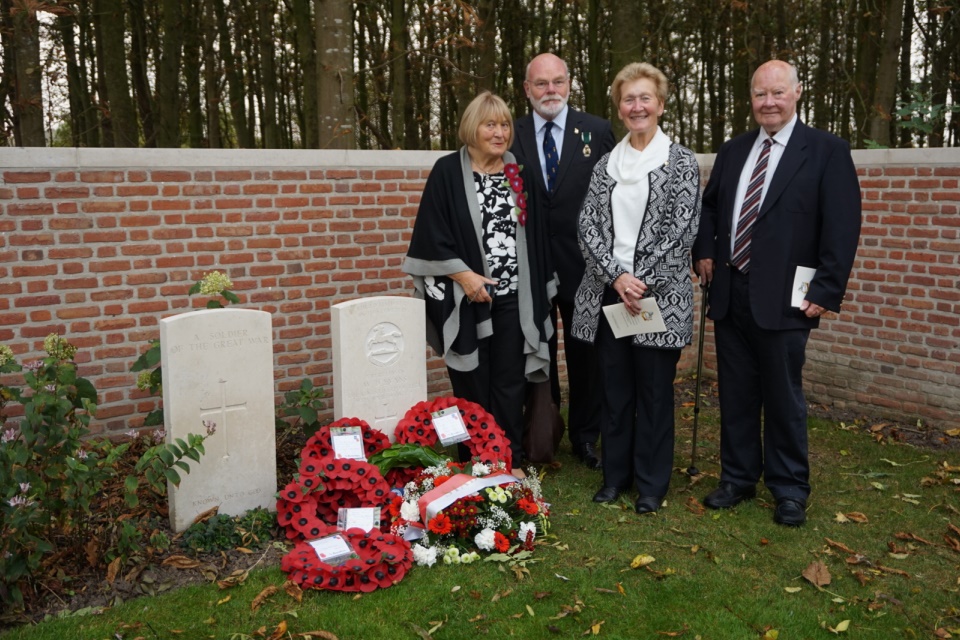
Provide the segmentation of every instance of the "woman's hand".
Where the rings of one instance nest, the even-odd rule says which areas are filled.
[[[633,275],[628,273],[623,273],[613,283],[613,287],[620,297],[624,304],[626,309],[631,315],[635,315],[639,314],[641,309],[640,302],[647,289],[647,285]]]
[[[463,271],[457,273],[451,274],[451,278],[457,282],[462,287],[468,298],[469,302],[492,302],[492,296],[486,291],[486,285],[496,285],[497,281],[483,276],[472,271]]]

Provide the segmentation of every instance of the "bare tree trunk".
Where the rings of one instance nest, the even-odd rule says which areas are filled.
[[[274,0],[258,0],[258,44],[260,57],[261,79],[261,84],[264,100],[264,108],[262,112],[262,126],[264,134],[264,148],[279,148],[280,142],[278,123],[277,94],[277,81],[273,24],[276,8]]]
[[[157,137],[158,147],[180,147],[180,98],[179,83],[184,35],[184,14],[180,0],[162,0],[162,41],[157,69],[156,91]]]
[[[900,67],[900,100],[906,104],[910,99],[910,92],[912,88],[911,75],[912,36],[914,17],[914,0],[905,0],[904,17],[902,25],[901,48],[899,63]],[[911,131],[905,127],[899,127],[899,147],[911,147]]]
[[[891,123],[897,91],[898,67],[904,0],[886,0],[884,8],[884,22],[881,54],[876,74],[873,107],[869,122],[868,137],[881,147],[891,147]]]
[[[216,23],[216,17],[213,5],[207,0],[201,0],[203,43],[203,67],[205,94],[207,135],[209,148],[220,148],[224,145],[221,139],[220,110],[222,98],[220,79],[222,70],[215,46],[217,36]]]
[[[147,72],[147,61],[149,56],[147,48],[146,21],[144,11],[143,0],[128,0],[130,20],[131,43],[130,54],[130,64],[134,97],[136,102],[144,135],[144,147],[156,147],[156,133],[154,123],[154,109],[153,96]]]
[[[857,128],[856,133],[856,147],[863,147],[868,129],[876,86],[877,65],[880,52],[880,40],[883,23],[880,12],[875,10],[872,0],[859,0],[860,15],[859,36],[855,66],[854,107],[854,115]]]
[[[478,52],[475,71],[477,78],[474,84],[474,95],[483,90],[496,91],[496,82],[497,54],[496,45],[497,38],[496,19],[496,12],[497,0],[477,0],[478,23],[475,35],[474,45]]]
[[[12,103],[16,122],[19,126],[19,134],[18,145],[28,147],[45,147],[43,98],[42,85],[42,70],[40,58],[40,44],[39,23],[36,13],[36,8],[18,0],[14,2],[13,27],[15,53],[16,89]]]
[[[302,144],[304,148],[315,149],[319,147],[319,133],[317,103],[318,95],[317,86],[318,78],[316,66],[317,58],[314,23],[310,0],[292,0],[292,15],[294,23],[296,48],[303,86],[299,92],[302,102],[303,119]]]
[[[201,43],[202,9],[199,5],[203,0],[183,0],[184,15],[183,76],[186,89],[188,146],[192,148],[202,148],[207,146],[204,142],[204,116],[201,97]]]
[[[224,59],[225,74],[228,82],[229,106],[233,127],[236,132],[238,148],[254,148],[255,142],[251,124],[248,120],[245,105],[246,93],[244,79],[244,70],[240,53],[242,49],[239,36],[231,40],[230,27],[226,17],[226,12],[223,0],[210,0],[213,4],[216,15],[220,40],[219,53]],[[235,20],[238,13],[234,4],[231,3],[231,15]]]
[[[353,17],[349,0],[316,0],[316,27],[317,51],[321,53],[318,63],[318,106],[320,133],[320,144],[322,148],[352,149],[355,145],[355,128],[353,66],[352,29]]]
[[[98,68],[103,70],[103,87],[106,93],[104,102],[107,107],[108,130],[112,136],[112,147],[139,147],[139,140],[135,109],[131,98],[126,66],[125,45],[125,18],[122,0],[95,0],[94,11],[99,21],[101,37],[97,40],[100,46]],[[110,144],[109,138],[105,141]]]

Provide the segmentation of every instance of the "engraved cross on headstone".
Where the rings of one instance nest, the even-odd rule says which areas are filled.
[[[228,416],[230,412],[247,411],[246,402],[234,404],[227,404],[226,392],[227,380],[219,379],[219,403],[214,406],[202,406],[206,404],[202,399],[200,409],[200,414],[201,420],[210,417],[214,417],[217,425],[217,433],[222,432],[224,445],[225,457],[229,457],[230,453],[229,442]],[[211,394],[207,394],[204,397],[205,400]]]
[[[382,398],[380,401],[380,405],[375,414],[375,420],[374,425],[376,428],[380,428],[380,424],[385,422],[389,423],[386,426],[390,428],[394,427],[399,420],[396,410],[389,407],[390,403],[388,398]]]

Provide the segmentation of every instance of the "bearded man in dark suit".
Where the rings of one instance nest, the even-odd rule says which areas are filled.
[[[758,67],[751,83],[752,111],[760,129],[738,136],[721,146],[704,192],[699,233],[692,251],[694,266],[703,283],[710,283],[709,314],[715,326],[721,419],[721,474],[719,487],[703,500],[708,508],[729,508],[754,497],[761,476],[776,502],[774,522],[792,527],[804,524],[810,491],[805,398],[801,384],[807,339],[825,311],[839,312],[857,248],[861,222],[860,188],[848,143],[826,132],[806,126],[797,118],[796,107],[802,91],[795,67],[775,59]]]
[[[600,431],[600,394],[595,387],[599,377],[596,356],[593,346],[579,341],[571,336],[574,297],[584,273],[585,263],[578,244],[577,223],[580,208],[588,187],[593,168],[598,159],[613,148],[615,141],[609,121],[572,109],[567,105],[570,89],[570,77],[566,62],[553,54],[545,53],[536,57],[528,64],[524,88],[534,112],[515,121],[515,136],[511,151],[526,162],[538,165],[536,185],[542,212],[548,219],[552,258],[559,280],[559,290],[551,313],[555,327],[558,312],[562,319],[569,388],[568,434],[575,455],[589,467],[598,469],[600,465],[595,448]],[[555,401],[560,407],[560,389],[557,370],[557,337],[555,332],[550,342],[551,366],[551,390]],[[545,149],[545,140],[555,142]]]

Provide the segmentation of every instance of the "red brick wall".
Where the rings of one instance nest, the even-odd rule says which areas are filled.
[[[0,342],[11,346],[21,361],[40,356],[45,335],[58,331],[78,346],[82,374],[90,378],[101,393],[96,430],[114,433],[138,426],[157,400],[137,390],[130,366],[157,334],[159,318],[203,306],[204,300],[186,295],[190,286],[208,271],[219,268],[230,276],[244,305],[274,313],[277,395],[309,376],[333,396],[328,307],[359,296],[409,294],[412,287],[400,268],[426,175],[440,152],[215,151],[67,149],[1,149],[0,166]],[[845,310],[813,334],[808,351],[807,379],[811,400],[960,427],[960,401],[955,394],[960,380],[960,239],[960,186],[960,151],[954,150],[855,152],[864,191],[864,232]],[[430,393],[446,392],[448,384],[442,362],[433,357],[428,361]],[[695,367],[696,346],[686,349],[681,368]],[[712,369],[713,347],[705,344],[707,368]],[[706,172],[713,156],[700,156]]]

